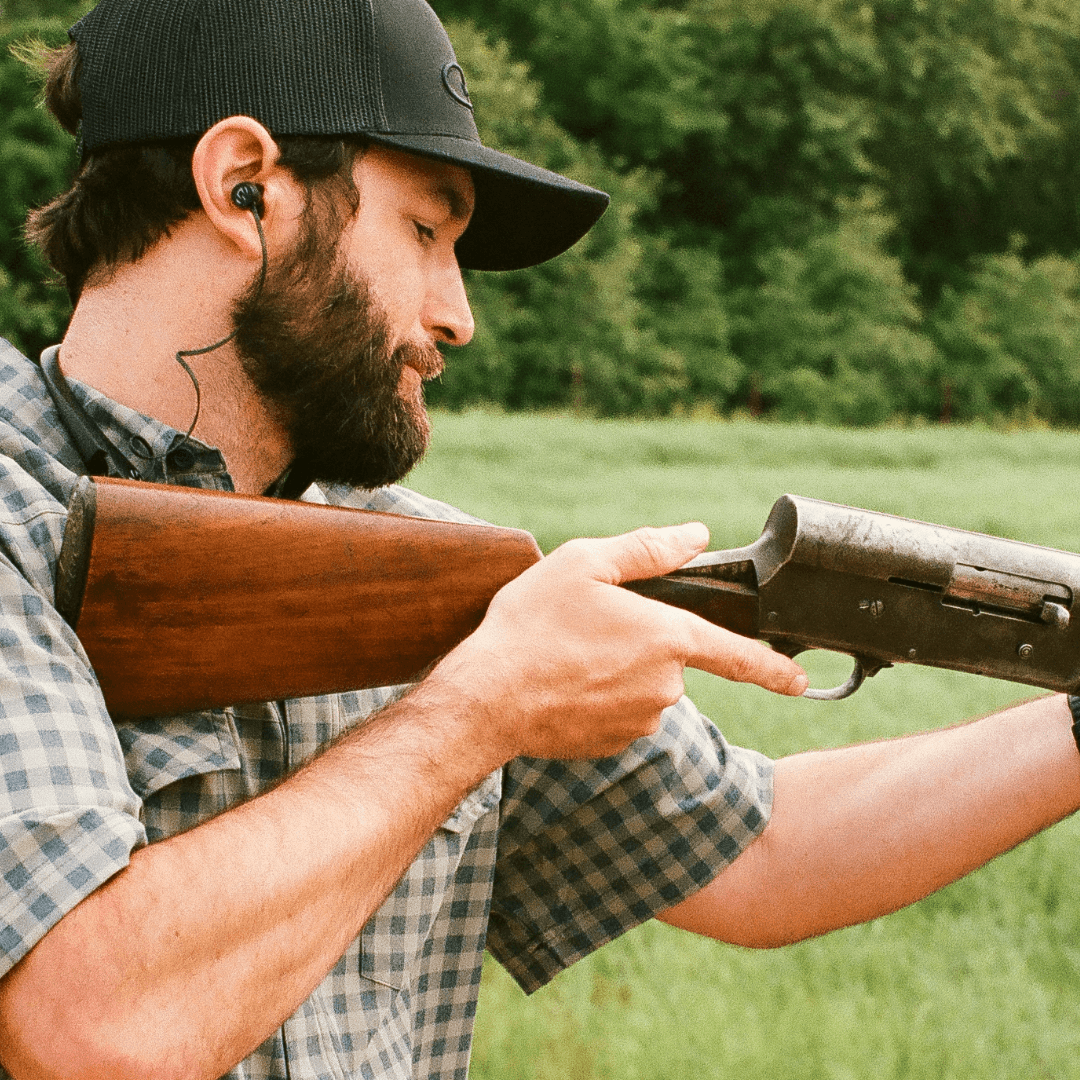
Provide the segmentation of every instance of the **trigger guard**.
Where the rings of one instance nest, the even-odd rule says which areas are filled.
[[[849,697],[857,691],[867,677],[867,673],[860,659],[855,656],[853,670],[847,681],[839,686],[826,690],[808,688],[803,692],[802,696],[809,699],[835,701]]]
[[[868,676],[872,676],[883,667],[892,666],[887,663],[864,662],[859,656],[853,656],[854,666],[851,674],[845,683],[830,689],[807,688],[801,696],[807,699],[833,701],[842,700],[854,694],[860,687]],[[803,652],[812,651],[809,647],[793,641],[772,641],[772,647],[792,659]]]

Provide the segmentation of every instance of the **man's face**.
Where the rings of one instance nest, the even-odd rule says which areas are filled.
[[[379,147],[370,147],[354,165],[354,178],[361,206],[342,239],[342,249],[351,270],[369,283],[374,301],[385,311],[394,348],[406,340],[425,345],[439,343],[464,346],[472,337],[474,326],[454,247],[471,218],[474,196],[472,179],[466,169]],[[402,393],[422,410],[421,380],[412,369],[403,372]]]
[[[361,202],[357,216],[337,226],[314,204],[303,220],[299,240],[287,255],[270,266],[263,289],[242,298],[236,306],[237,348],[247,374],[276,411],[291,437],[294,453],[321,479],[372,487],[401,479],[422,456],[430,434],[421,385],[443,369],[437,344],[465,344],[472,336],[473,324],[453,246],[467,225],[473,198],[471,178],[463,169],[373,147],[358,159],[353,172]]]

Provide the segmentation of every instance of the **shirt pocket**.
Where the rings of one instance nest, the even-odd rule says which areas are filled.
[[[182,715],[118,721],[116,726],[130,783],[143,804],[141,815],[151,843],[191,827],[223,810],[244,793],[239,790],[241,759],[236,730],[226,709]]]
[[[211,772],[240,769],[240,756],[234,728],[224,710],[217,710],[179,716],[116,721],[117,733],[123,750],[126,770],[132,787],[140,797],[145,798],[169,784],[181,779]]]
[[[452,884],[471,832],[479,819],[497,807],[501,797],[501,770],[489,776],[457,806],[450,816],[435,833],[383,904],[364,926],[360,936],[360,973],[362,977],[395,990],[403,990],[410,986],[415,968],[433,923],[445,900]]]

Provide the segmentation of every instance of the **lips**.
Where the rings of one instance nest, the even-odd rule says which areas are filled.
[[[420,381],[428,381],[440,375],[444,366],[443,356],[434,345],[422,345],[414,343],[405,343],[395,350],[396,356],[403,366],[403,370],[410,369],[417,375]]]
[[[406,364],[402,369],[399,384],[399,390],[404,394],[415,397],[421,392],[422,384],[422,377],[416,369]]]

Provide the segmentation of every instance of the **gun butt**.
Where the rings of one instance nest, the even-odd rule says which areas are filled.
[[[112,716],[162,715],[248,702],[291,698],[409,682],[478,626],[495,591],[542,557],[534,539],[525,531],[413,518],[375,512],[100,478],[78,484],[58,570],[57,606],[82,641]]]

